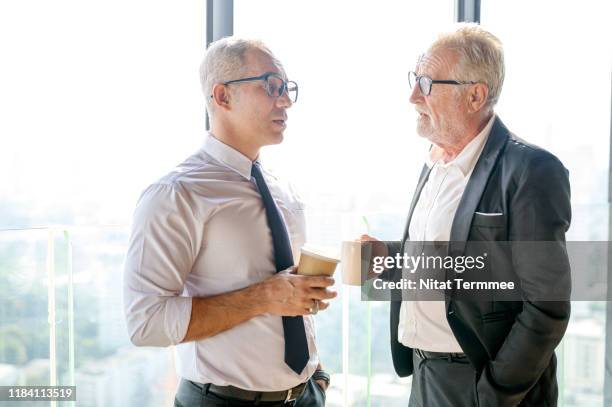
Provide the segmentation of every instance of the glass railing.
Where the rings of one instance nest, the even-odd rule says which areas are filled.
[[[53,228],[18,230],[5,230],[0,232],[0,385],[72,385],[77,387],[77,402],[79,406],[170,406],[177,382],[173,367],[172,352],[168,349],[135,348],[127,337],[122,306],[122,265],[128,237],[128,227],[109,227],[105,228]],[[58,405],[71,405],[75,402],[62,402]]]
[[[0,231],[0,385],[76,385],[78,406],[171,406],[177,383],[172,348],[137,348],[128,339],[122,304],[123,262],[129,235],[129,226],[83,228],[49,228]],[[335,282],[339,295],[328,310],[317,315],[317,340],[322,362],[332,376],[332,385],[328,391],[327,403],[331,406],[406,406],[410,391],[410,378],[400,380],[393,370],[389,347],[389,304],[385,302],[363,302],[358,287],[342,285],[338,269]],[[558,349],[560,406],[602,406],[605,351],[605,302],[574,302],[571,322],[563,343]],[[321,230],[310,229],[312,242],[328,247],[359,233],[360,216],[343,213],[332,217],[339,223],[332,225],[338,231],[330,234],[330,224],[321,223]],[[404,226],[388,220],[401,214],[368,214],[372,234],[388,239]],[[310,213],[310,219],[317,220],[317,213]],[[71,405],[75,403],[64,402],[50,405]],[[14,403],[22,407],[27,403]]]

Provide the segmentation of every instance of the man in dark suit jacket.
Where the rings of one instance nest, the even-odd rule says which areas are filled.
[[[470,244],[478,241],[500,247],[505,243],[535,247],[526,242],[545,242],[546,251],[501,250],[496,254],[495,263],[507,269],[522,288],[524,296],[520,301],[479,301],[459,300],[448,294],[443,301],[392,301],[390,318],[392,358],[398,376],[413,375],[410,406],[557,406],[556,360],[554,350],[564,335],[570,315],[570,270],[565,247],[565,233],[569,227],[571,215],[568,173],[560,161],[551,153],[516,138],[493,112],[504,78],[503,52],[498,38],[475,25],[461,25],[457,30],[439,37],[419,61],[416,73],[411,73],[412,101],[419,115],[417,131],[433,143],[416,188],[402,241],[378,246],[377,253],[393,256],[404,251],[407,241],[448,241],[450,256],[470,255]],[[361,241],[376,240],[364,234]],[[556,295],[546,297],[551,289]],[[398,273],[388,270],[387,276]]]

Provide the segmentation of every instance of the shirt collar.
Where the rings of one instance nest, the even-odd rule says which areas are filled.
[[[253,164],[250,159],[238,151],[217,139],[211,132],[207,132],[204,142],[203,149],[211,156],[218,161],[239,174],[248,180],[251,178],[251,168]],[[261,162],[260,157],[256,161]]]
[[[462,173],[464,177],[467,177],[473,169],[483,149],[496,117],[494,113],[480,133],[468,143],[458,155],[452,160],[447,163],[439,163],[438,165],[444,168],[451,166],[457,167]],[[432,167],[438,162],[433,159],[431,150],[426,159],[426,163],[430,169]]]

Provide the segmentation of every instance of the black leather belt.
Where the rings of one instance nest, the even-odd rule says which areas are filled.
[[[301,396],[305,389],[306,383],[302,383],[288,390],[272,392],[262,392],[246,390],[232,386],[219,386],[212,384],[204,384],[193,382],[192,383],[199,387],[218,396],[248,401],[273,402],[287,402],[292,401]]]
[[[441,359],[446,360],[450,362],[454,362],[456,361],[465,363],[467,360],[467,356],[463,353],[456,353],[436,352],[426,351],[419,349],[414,349],[415,354],[420,358],[426,360],[430,359],[431,360],[437,360]]]

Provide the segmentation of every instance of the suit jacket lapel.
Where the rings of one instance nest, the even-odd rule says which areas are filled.
[[[409,237],[409,228],[411,220],[416,204],[418,201],[423,188],[428,179],[430,173],[432,168],[429,167],[425,164],[422,169],[416,189],[410,207],[403,236],[401,243],[401,248],[400,253],[403,253],[403,249],[405,242]]]
[[[474,213],[480,200],[494,166],[510,135],[508,130],[499,118],[496,117],[487,141],[470,177],[463,194],[453,220],[450,237],[449,248],[449,253],[454,256],[462,255],[464,252]]]

